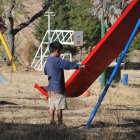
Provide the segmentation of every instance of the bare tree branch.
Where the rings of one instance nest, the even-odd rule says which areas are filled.
[[[11,5],[8,12],[8,17],[10,24],[9,30],[11,33],[13,29],[14,21],[12,15],[12,11],[15,5],[15,0],[11,0]]]
[[[15,36],[20,30],[21,30],[26,27],[35,20],[43,15],[47,10],[50,6],[52,1],[53,0],[48,0],[48,2],[44,2],[44,4],[42,10],[37,13],[29,19],[23,23],[19,24],[18,26],[13,29],[13,32]]]

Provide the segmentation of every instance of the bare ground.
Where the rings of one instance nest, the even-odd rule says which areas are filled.
[[[121,82],[117,84],[116,83],[112,83],[95,117],[92,122],[91,127],[87,130],[83,130],[83,129],[87,122],[94,107],[97,102],[102,91],[101,92],[100,84],[98,79],[93,83],[89,89],[91,94],[92,95],[86,98],[80,97],[67,99],[69,109],[64,112],[64,122],[67,126],[66,136],[67,134],[71,135],[66,139],[140,139],[140,89],[140,71],[132,70],[123,70],[122,73],[128,73],[128,86],[123,86]],[[21,136],[25,139],[30,139],[30,133],[29,132],[35,130],[32,134],[33,135],[39,131],[43,139],[45,139],[47,134],[42,132],[42,128],[46,131],[49,130],[49,134],[52,135],[50,132],[50,127],[46,130],[46,126],[49,126],[49,115],[48,110],[49,108],[44,96],[40,92],[34,88],[34,84],[37,83],[40,85],[47,85],[48,82],[46,77],[43,72],[39,72],[32,69],[19,66],[17,72],[12,72],[11,67],[9,66],[4,66],[0,65],[0,73],[4,75],[7,80],[8,85],[0,85],[0,123],[0,138],[4,135],[7,140],[10,133],[13,139],[18,135],[18,140]],[[66,70],[65,75],[66,80],[72,75]],[[25,137],[26,130],[28,130],[28,133],[29,136]],[[41,137],[35,137],[32,139],[41,139]],[[65,139],[66,137],[61,137],[61,139]],[[58,139],[56,138],[49,138],[52,139]],[[62,134],[62,131],[58,132]],[[74,138],[70,136],[76,136]],[[55,130],[53,127],[53,131]]]

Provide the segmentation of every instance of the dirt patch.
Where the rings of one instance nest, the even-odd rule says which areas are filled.
[[[67,102],[69,110],[70,109],[82,109],[87,107],[87,105],[85,101],[81,98],[67,98]]]

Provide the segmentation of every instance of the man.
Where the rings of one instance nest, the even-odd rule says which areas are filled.
[[[58,124],[61,125],[63,124],[63,117],[62,119],[63,114],[62,111],[67,108],[66,98],[65,93],[65,88],[64,73],[64,69],[68,70],[71,69],[80,69],[85,68],[85,66],[81,64],[73,63],[75,62],[65,61],[60,58],[59,57],[63,48],[62,44],[58,42],[52,42],[49,47],[50,52],[51,56],[49,58],[48,56],[47,62],[46,62],[44,71],[47,76],[48,74],[48,78],[49,84],[47,90],[47,91],[49,95],[49,105],[50,109],[49,111],[51,124],[55,124],[54,119],[55,109],[57,112]]]

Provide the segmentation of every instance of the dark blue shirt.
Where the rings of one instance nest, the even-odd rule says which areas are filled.
[[[48,79],[49,83],[47,90],[48,91],[50,91],[62,94],[65,92],[65,86],[64,73],[63,69],[69,70],[70,69],[79,69],[81,65],[82,64],[78,64],[73,62],[67,61],[65,61],[58,57],[54,56],[50,56],[49,58],[48,56],[48,59],[45,65],[45,67],[44,71],[45,75],[48,75]]]

